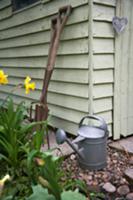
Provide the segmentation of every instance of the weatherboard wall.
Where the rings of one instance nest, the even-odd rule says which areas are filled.
[[[71,133],[76,134],[76,129],[78,128],[78,124],[81,118],[89,112],[88,107],[89,96],[88,91],[89,80],[88,59],[88,22],[89,18],[88,9],[88,0],[73,0],[69,1],[63,0],[45,1],[47,0],[40,1],[19,11],[12,12],[11,0],[2,0],[0,3],[0,63],[1,67],[9,77],[9,84],[4,86],[0,86],[0,98],[2,99],[9,95],[13,88],[18,84],[22,82],[24,78],[28,75],[32,77],[32,80],[36,82],[36,90],[25,96],[24,89],[19,89],[15,91],[13,95],[16,103],[20,102],[21,100],[25,100],[29,105],[32,100],[39,100],[41,92],[44,73],[47,61],[48,51],[50,39],[50,21],[52,16],[56,15],[59,7],[69,4],[73,6],[73,11],[62,34],[55,67],[49,87],[48,100],[50,111],[50,122],[53,126],[60,127]]]
[[[113,86],[114,80],[113,76],[114,70],[114,32],[112,26],[112,19],[115,13],[116,0],[43,0],[38,2],[19,11],[12,12],[11,1],[9,0],[2,0],[0,3],[0,65],[9,76],[9,84],[5,86],[0,86],[0,99],[4,98],[9,95],[14,86],[20,83],[28,75],[32,77],[32,80],[36,82],[36,90],[25,96],[24,89],[16,90],[13,95],[16,102],[17,103],[24,99],[29,105],[31,101],[40,99],[45,67],[46,67],[50,36],[50,21],[53,16],[57,14],[58,8],[71,3],[73,10],[71,16],[70,16],[62,34],[55,67],[49,87],[48,100],[50,111],[50,124],[56,127],[60,127],[73,134],[76,134],[79,122],[82,117],[92,112],[93,113],[104,117],[108,124],[111,136],[112,132],[113,117],[112,119],[113,103]]]

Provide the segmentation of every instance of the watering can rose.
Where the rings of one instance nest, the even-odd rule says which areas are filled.
[[[24,81],[25,91],[26,89],[25,93],[28,94],[29,94],[30,90],[35,90],[36,85],[35,84],[34,82],[31,82],[31,79],[28,75]]]
[[[0,84],[7,84],[8,82],[8,78],[7,80],[8,75],[5,74],[3,70],[0,70]]]

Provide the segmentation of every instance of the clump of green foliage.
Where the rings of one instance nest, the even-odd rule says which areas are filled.
[[[58,157],[53,156],[51,151],[41,152],[41,148],[44,138],[45,132],[47,132],[48,126],[47,121],[36,122],[28,123],[26,122],[27,110],[23,102],[17,105],[16,106],[11,98],[7,98],[5,102],[0,106],[0,170],[0,179],[6,174],[10,174],[11,180],[4,185],[0,186],[0,200],[37,200],[35,199],[43,200],[65,200],[70,199],[81,200],[79,199],[85,200],[85,195],[80,194],[78,190],[72,191],[69,186],[69,191],[65,190],[63,185],[61,182],[62,170],[60,167],[62,160]],[[36,126],[41,125],[41,129],[36,131]]]

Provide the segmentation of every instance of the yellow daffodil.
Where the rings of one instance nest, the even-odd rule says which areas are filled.
[[[0,196],[1,196],[3,188],[4,188],[4,185],[7,180],[11,180],[11,178],[9,174],[5,175],[0,181]]]
[[[34,82],[30,83],[31,81],[31,79],[28,75],[24,81],[25,91],[26,94],[29,94],[30,90],[35,90],[35,83]]]
[[[7,80],[8,75],[4,74],[4,71],[2,70],[0,70],[0,84],[7,84],[8,82],[8,78]]]

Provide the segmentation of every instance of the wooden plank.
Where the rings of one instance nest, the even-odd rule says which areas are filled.
[[[112,26],[112,23],[100,21],[94,21],[93,26],[93,35],[94,37],[98,37],[99,39],[99,37],[104,38],[114,38],[114,30]]]
[[[113,120],[112,117],[112,110],[108,111],[96,113],[93,114],[95,114],[102,117],[106,122],[107,124],[111,124]]]
[[[105,5],[116,6],[116,0],[93,0],[95,4],[96,3]]]
[[[1,10],[6,7],[10,5],[11,5],[11,0],[1,0],[0,3],[0,10]]]
[[[40,56],[44,56],[48,55],[49,44],[39,44],[41,45],[29,46],[24,47],[18,48],[20,47],[9,49],[11,48],[7,49],[0,50],[0,58],[9,58],[14,57],[12,58],[19,57],[25,57]],[[83,54],[88,52],[88,40],[86,39],[78,39],[80,40],[65,41],[60,43],[59,49],[58,51],[58,55],[69,54]],[[74,46],[73,47],[73,48],[70,47]]]
[[[6,21],[1,21],[0,24],[0,30],[9,28],[10,27],[18,26],[18,25],[27,23],[42,18],[56,14],[60,6],[61,7],[65,5],[70,3],[67,2],[69,1],[63,0],[59,0],[61,1],[53,1],[48,3],[43,7],[41,3],[36,5],[37,6],[26,8],[28,9],[23,10],[23,12],[20,12],[14,13],[14,15],[5,22]],[[87,0],[80,0],[76,1],[72,1],[70,4],[72,5],[72,7],[82,6],[80,5],[85,5],[87,2]]]
[[[49,104],[50,114],[49,112],[50,117],[51,115],[57,117],[61,118],[68,121],[75,123],[79,123],[80,119],[88,113],[86,113],[70,109],[55,105]],[[25,101],[26,105],[29,106],[30,106],[30,102],[33,100],[30,98],[24,98],[21,96],[22,97],[15,95],[13,95],[13,98],[16,104],[20,103],[21,101]],[[1,98],[4,99],[8,94],[9,96],[9,93],[3,92],[1,92]]]
[[[95,38],[93,41],[93,50],[94,54],[101,53],[114,53],[114,40],[112,39],[101,39]]]
[[[94,4],[93,13],[94,11],[93,19],[96,20],[101,21],[105,21],[112,22],[112,18],[115,16],[115,9],[113,7],[102,5]]]
[[[4,66],[8,68],[9,67],[15,67],[19,68],[23,67],[30,68],[40,68],[45,69],[47,62],[47,56],[44,56],[40,57],[30,57],[24,58],[3,58],[5,59],[0,58],[0,66]],[[64,55],[58,56],[57,55],[55,66],[55,68],[61,68],[72,69],[70,68],[79,69],[87,69],[88,67],[88,55],[82,54],[80,56],[78,55],[68,55],[62,56]]]
[[[19,24],[19,26],[12,27],[2,30],[0,26],[0,40],[4,39],[11,38],[18,36],[20,36],[43,31],[47,31],[50,30],[51,22],[51,20],[52,16],[47,16],[47,17],[30,22],[29,22],[25,24]],[[88,17],[88,8],[85,4],[85,6],[74,8],[72,13],[70,17],[69,15],[69,21],[68,19],[67,24],[65,27],[66,29],[67,25],[70,25],[77,23],[81,23],[85,21],[87,21]]]
[[[51,92],[53,92],[59,94],[71,95],[71,96],[87,98],[89,97],[88,92],[88,84],[85,84],[66,82],[54,81],[51,80],[50,82],[49,89],[47,89]],[[24,82],[23,81],[23,78],[18,78],[14,77],[16,78],[9,77],[9,84],[13,86],[14,87],[20,83]],[[36,89],[40,91],[37,92],[39,92],[39,96],[40,96],[42,88],[43,82],[42,80],[35,80],[37,79],[33,80],[36,82]]]
[[[8,7],[2,10],[0,10],[0,21],[10,17],[12,14],[12,8],[10,7]]]
[[[61,128],[65,130],[69,133],[73,135],[77,135],[78,127],[78,123],[73,123],[66,120],[63,120],[63,119],[52,116],[51,116],[49,124],[53,126],[53,127],[60,128]],[[112,135],[112,124],[108,124],[109,136],[110,138]]]
[[[55,69],[52,76],[52,80],[67,82],[78,83],[88,83],[88,70],[73,70],[59,69]],[[32,77],[34,79],[43,79],[44,75],[44,70],[40,69],[41,70],[37,70],[25,69],[25,71],[22,67],[22,69],[14,68],[16,69],[10,68],[7,71],[4,67],[6,73],[9,75],[9,79],[11,77],[21,78],[25,78],[28,75]]]
[[[121,52],[122,48],[121,45],[122,37],[120,37],[117,35],[116,34],[115,43],[115,62],[114,79],[114,101],[113,118],[113,139],[119,139],[120,137],[121,128],[120,125],[121,124],[120,119],[120,113],[121,109],[120,100],[120,92],[121,88],[120,84],[121,76],[120,70],[121,72]],[[121,16],[121,2],[119,1],[117,1],[116,11],[116,15],[119,16]]]
[[[49,91],[48,94],[48,103],[56,106],[61,106],[69,109],[73,109],[79,111],[85,111],[85,113],[88,109],[88,98],[73,97],[73,96],[61,94],[54,93]],[[23,88],[19,88],[15,90],[14,93],[16,95],[20,98],[30,99],[39,100],[41,93],[39,90],[34,90],[36,91],[32,92],[28,95],[25,94],[25,89]],[[15,87],[10,85],[3,86],[5,87],[0,88],[1,93],[2,92],[6,91],[7,93],[11,93],[11,91],[13,91]]]
[[[49,104],[50,111],[50,115],[64,119],[71,122],[78,123],[79,123],[82,118],[88,113],[86,112],[81,112],[70,109],[69,109],[62,107],[56,106]]]
[[[93,0],[90,0],[89,3],[89,8],[88,13],[89,17],[88,26],[88,31],[89,35],[88,40],[88,45],[89,51],[88,58],[89,74],[89,86],[88,90],[89,94],[89,107],[88,111],[91,116],[93,113],[93,106],[94,108],[93,101],[93,73],[94,69],[93,62]]]
[[[0,41],[0,48],[15,47],[20,46],[31,45],[35,44],[46,43],[50,41],[50,32],[51,31],[47,30],[44,32],[39,32],[32,34],[18,37],[14,37],[14,33],[15,34],[13,31],[13,39],[10,34],[6,37],[11,39],[5,40],[5,36],[6,35],[2,35],[4,36],[4,40],[1,40]],[[80,38],[87,37],[88,34],[87,23],[85,22],[81,23],[78,23],[73,25],[67,26],[66,26],[62,34],[61,39],[62,40],[75,39]],[[2,39],[2,37],[0,38]],[[22,32],[21,33],[22,35]]]
[[[130,48],[131,42],[130,37],[130,33],[131,13],[131,6],[132,2],[128,0],[125,4],[124,0],[122,3],[122,13],[125,14],[128,20],[129,26],[127,26],[122,36],[121,51],[121,56],[120,58],[121,62],[120,69],[119,73],[121,74],[121,80],[120,78],[121,83],[120,87],[121,95],[120,93],[121,103],[120,113],[121,127],[121,134],[124,136],[126,136],[128,128],[128,110],[133,108],[129,108],[128,96],[129,76],[129,62]]]
[[[113,83],[113,70],[109,69],[111,70],[98,70],[94,71],[94,76],[93,81],[94,79],[94,84],[105,83]]]
[[[60,82],[51,81],[49,87],[49,91],[58,93],[63,94],[75,96],[87,98],[89,97],[88,92],[88,84],[84,84],[66,83],[65,82],[61,84],[60,83]]]
[[[62,128],[63,129],[67,132],[73,135],[76,135],[77,133],[78,128],[78,124],[76,123],[65,120],[58,117],[51,116],[50,119],[49,124],[54,127],[58,128]]]
[[[98,113],[112,110],[112,106],[113,108],[112,103],[112,98],[108,97],[110,98],[103,98],[94,100],[94,113]]]
[[[57,106],[55,105],[60,106],[61,106],[65,108],[71,109],[83,112],[87,112],[88,110],[88,99],[82,98],[74,97],[67,95],[63,95],[49,92],[48,95],[48,103]]]
[[[11,36],[10,34],[9,37],[10,39],[5,40],[0,40],[0,49],[11,47],[19,47],[32,45],[46,43],[50,42],[50,32],[49,30],[44,32],[39,32],[32,34],[30,34],[23,36],[10,38]],[[85,21],[84,23],[80,23],[65,27],[65,28],[61,37],[61,40],[69,40],[82,38],[87,37],[88,33],[87,24]],[[22,35],[22,32],[21,33]],[[5,38],[5,35],[4,36]]]
[[[112,137],[113,135],[113,127],[112,123],[110,124],[108,124],[109,137]]]
[[[114,68],[114,55],[112,54],[96,54],[98,55],[94,55],[94,61],[93,59],[94,65],[94,69],[108,69],[106,68],[110,69],[108,68]]]
[[[112,97],[113,95],[113,85],[111,84],[101,84],[99,85],[94,85],[93,96],[94,99],[106,97]]]

